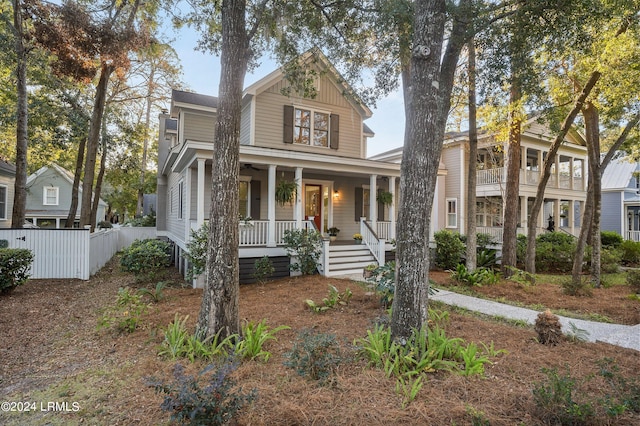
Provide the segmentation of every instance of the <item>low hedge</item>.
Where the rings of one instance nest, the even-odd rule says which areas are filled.
[[[33,252],[27,249],[18,249],[2,248],[0,251],[0,293],[8,293],[18,286],[23,284],[29,279],[29,270],[34,258]]]

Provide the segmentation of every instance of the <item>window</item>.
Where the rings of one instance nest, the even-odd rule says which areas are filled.
[[[181,219],[183,218],[184,200],[184,196],[183,198],[184,192],[184,184],[183,182],[179,182],[178,187],[178,218]]]
[[[457,199],[446,199],[447,213],[447,222],[446,227],[453,228],[457,227]]]
[[[284,133],[283,138],[285,143],[289,143],[319,147],[328,147],[332,149],[338,149],[339,137],[339,116],[336,114],[331,114],[327,112],[315,111],[310,108],[304,108],[294,107],[290,105],[284,105]]]
[[[242,179],[239,183],[239,215],[241,219],[251,216],[250,211],[251,213],[250,204],[250,182]]]
[[[6,220],[7,218],[7,187],[1,184],[0,189],[0,220]]]
[[[58,205],[59,203],[59,188],[57,187],[43,187],[43,205]]]
[[[294,135],[294,143],[301,144],[323,147],[327,147],[329,139],[329,113],[313,112],[310,110],[295,108]]]

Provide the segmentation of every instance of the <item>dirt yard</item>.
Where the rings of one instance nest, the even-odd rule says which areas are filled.
[[[640,386],[640,352],[600,343],[563,342],[556,347],[538,344],[534,330],[452,310],[446,335],[470,342],[490,344],[509,353],[494,357],[482,377],[464,377],[450,373],[431,373],[415,400],[403,409],[402,398],[395,392],[395,381],[354,356],[353,339],[365,336],[376,319],[385,315],[377,297],[355,282],[313,276],[242,286],[240,298],[241,318],[256,322],[265,319],[270,326],[287,325],[292,328],[278,333],[278,341],[270,341],[266,348],[273,354],[268,363],[244,362],[232,375],[245,390],[256,389],[259,398],[238,417],[239,425],[472,425],[542,425],[531,390],[548,377],[541,370],[557,368],[560,375],[571,374],[578,390],[572,398],[581,403],[591,402],[597,412],[592,425],[640,425],[640,414],[627,412],[611,418],[598,402],[621,395],[599,375],[597,362],[608,358],[618,371],[615,376]],[[164,290],[165,299],[149,307],[136,332],[120,334],[96,327],[103,308],[114,304],[118,288],[156,285],[136,283],[134,277],[120,272],[116,260],[87,282],[72,280],[32,280],[0,300],[0,401],[8,401],[10,409],[28,406],[31,412],[0,412],[0,425],[74,424],[111,425],[168,425],[169,415],[159,409],[163,398],[146,385],[148,376],[169,379],[175,363],[156,356],[163,337],[163,329],[178,315],[189,315],[189,325],[193,326],[200,307],[201,291],[180,287],[181,280],[174,275],[167,277],[176,284]],[[626,285],[596,290],[592,297],[569,297],[559,291],[557,285],[541,283],[531,288],[507,282],[479,289],[485,295],[505,300],[599,316],[627,324],[640,323],[640,302],[626,297],[632,292]],[[301,376],[283,364],[300,331],[307,329],[334,334],[342,344],[344,359],[329,384],[321,385]],[[348,287],[354,293],[349,305],[318,314],[309,310],[304,303],[305,298],[319,302],[327,296],[329,283],[342,291]],[[430,276],[441,285],[448,285],[448,274],[435,272]],[[204,366],[182,361],[192,372]]]

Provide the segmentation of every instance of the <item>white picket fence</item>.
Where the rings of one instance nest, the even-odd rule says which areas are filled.
[[[92,233],[86,229],[0,229],[0,240],[7,240],[10,248],[22,248],[31,250],[34,254],[34,259],[30,273],[30,278],[39,279],[74,278],[85,280],[99,271],[113,256],[116,252],[128,246],[136,239],[156,238],[156,228],[145,228],[123,227],[103,230]]]

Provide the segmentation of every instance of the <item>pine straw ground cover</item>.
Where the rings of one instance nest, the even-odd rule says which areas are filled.
[[[395,424],[418,425],[537,425],[542,423],[531,390],[547,378],[542,369],[557,369],[559,375],[570,374],[579,390],[573,397],[579,402],[598,402],[617,394],[599,375],[597,361],[607,358],[616,364],[621,378],[639,381],[640,352],[601,343],[563,342],[556,347],[537,344],[534,330],[452,310],[446,335],[478,343],[493,343],[496,349],[506,349],[508,353],[493,358],[483,377],[465,377],[449,373],[430,374],[415,400],[402,409],[402,398],[395,391],[395,381],[356,358],[352,347],[353,339],[365,336],[375,319],[385,315],[376,296],[354,282],[313,276],[242,286],[240,297],[241,318],[255,322],[266,319],[268,326],[290,325],[291,329],[278,332],[276,341],[266,343],[272,355],[268,362],[245,362],[231,375],[246,391],[256,388],[258,397],[238,418],[239,425],[388,425]],[[165,299],[150,306],[133,334],[96,329],[103,307],[113,305],[119,287],[142,287],[132,276],[120,272],[116,259],[88,282],[73,280],[32,280],[0,300],[0,401],[38,403],[35,413],[0,413],[0,424],[42,424],[155,425],[168,423],[169,416],[159,408],[163,398],[146,384],[148,376],[170,379],[175,363],[156,356],[164,329],[176,315],[189,315],[188,324],[193,328],[200,306],[201,290],[175,287],[164,289]],[[283,364],[301,329],[334,334],[342,344],[344,359],[332,379],[323,386],[301,376]],[[639,302],[618,295],[631,293],[629,287],[604,289],[592,298],[572,298],[548,290],[534,296],[536,303],[596,313],[628,323],[636,317]],[[304,303],[305,298],[319,302],[328,294],[328,284],[354,292],[349,304],[323,313],[313,313]],[[617,417],[608,417],[599,407],[594,424],[630,425],[640,423],[640,415],[627,412]],[[507,283],[493,286],[504,290],[503,298],[517,298],[530,294],[520,288],[507,289]],[[67,403],[65,412],[46,411],[47,402]],[[203,368],[201,363],[184,362],[191,373]],[[447,275],[434,272],[431,276],[442,283],[448,282]],[[625,314],[619,317],[608,309],[612,304]]]

